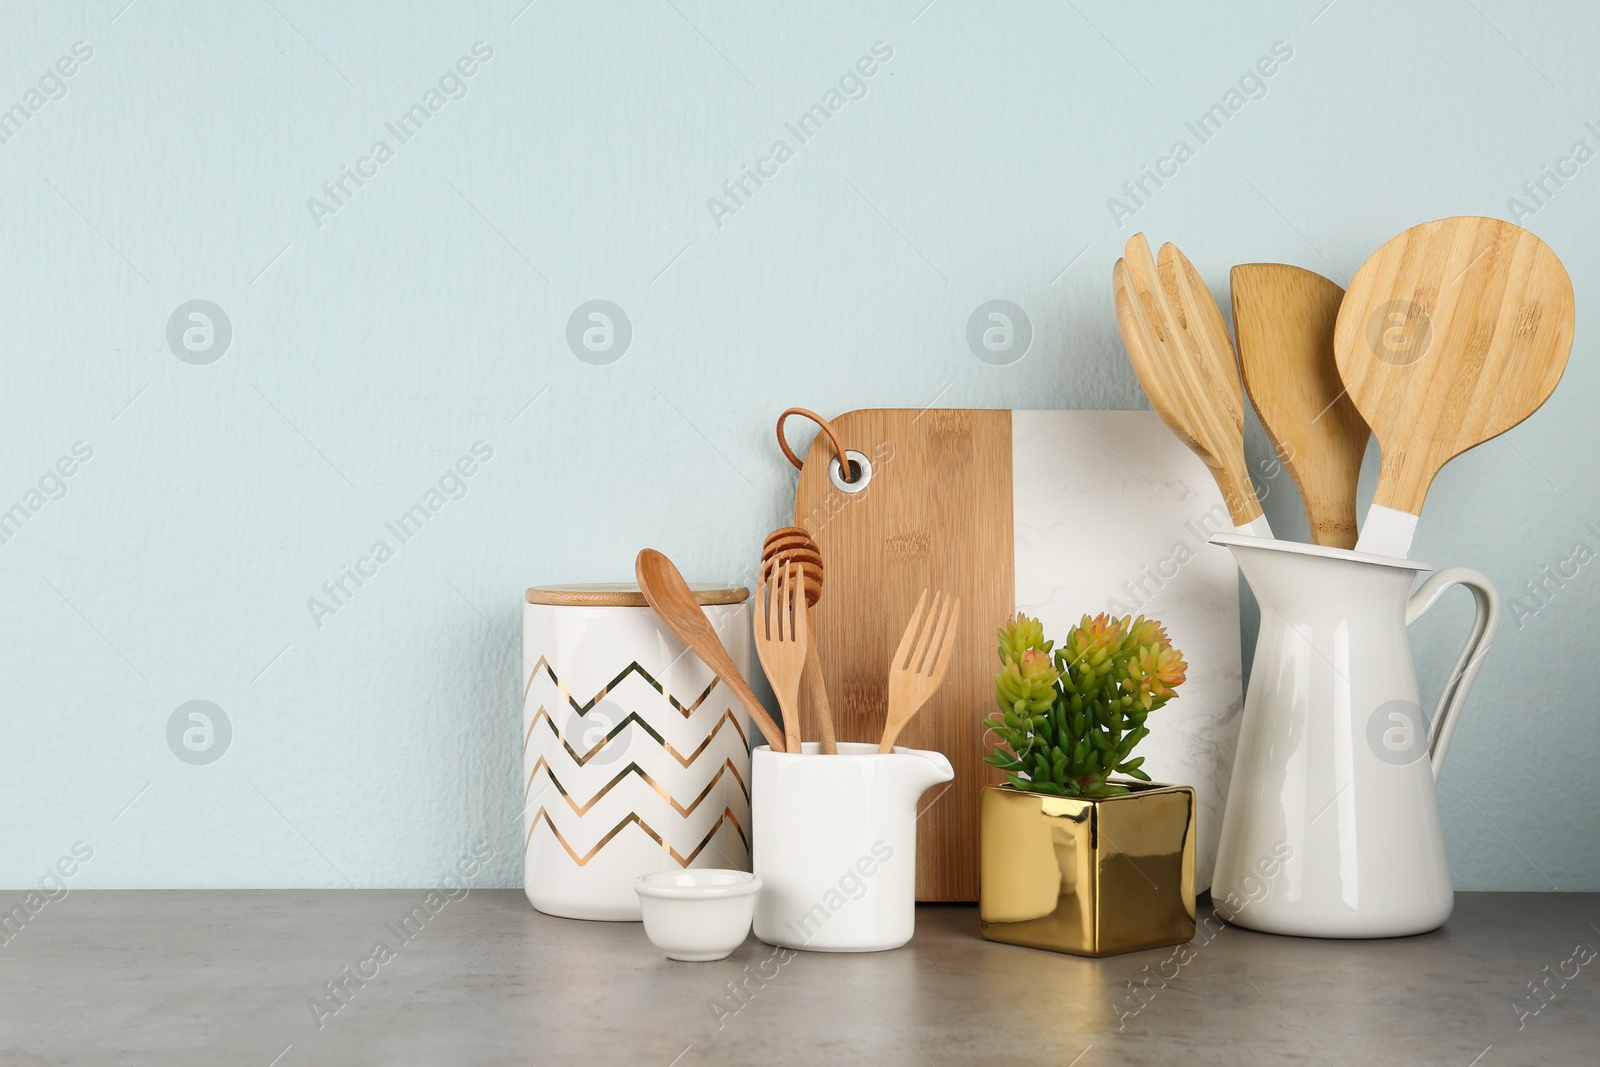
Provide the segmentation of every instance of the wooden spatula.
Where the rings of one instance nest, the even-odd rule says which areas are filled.
[[[1344,389],[1334,357],[1334,331],[1344,290],[1320,274],[1285,264],[1259,263],[1234,266],[1230,275],[1235,329],[1244,384],[1257,414],[1282,464],[1287,468],[1304,502],[1314,544],[1351,549],[1357,542],[1357,483],[1370,430]]]
[[[1458,216],[1415,226],[1384,244],[1358,270],[1341,305],[1334,338],[1338,370],[1353,402],[1377,436],[1382,452],[1380,480],[1356,548],[1362,551],[1405,557],[1430,483],[1447,461],[1517,425],[1544,403],[1563,374],[1573,337],[1574,296],[1569,276],[1551,249],[1529,232],[1502,220]]]
[[[1153,407],[1171,430],[1207,464],[1223,496],[1237,531],[1270,538],[1271,531],[1251,482],[1243,448],[1243,394],[1232,346],[1219,310],[1194,268],[1173,244],[1162,246],[1159,270],[1143,233],[1131,237],[1113,271],[1115,303],[1120,329],[1132,365]]]

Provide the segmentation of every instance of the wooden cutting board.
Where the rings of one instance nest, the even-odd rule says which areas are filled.
[[[1163,621],[1191,667],[1179,698],[1151,717],[1152,735],[1138,748],[1155,780],[1195,786],[1199,802],[1197,888],[1208,887],[1241,708],[1237,572],[1227,551],[1204,544],[1212,532],[1232,529],[1222,498],[1206,468],[1149,412],[1092,412],[953,409],[852,411],[832,421],[846,447],[869,458],[872,476],[859,492],[843,493],[828,476],[833,447],[819,434],[806,457],[797,488],[795,521],[817,539],[826,563],[826,587],[811,616],[840,740],[877,742],[885,718],[887,665],[923,588],[941,589],[962,598],[962,628],[943,688],[902,733],[901,745],[940,750],[952,761],[956,779],[924,796],[918,839],[918,900],[971,901],[978,897],[978,805],[980,789],[1002,778],[981,760],[993,745],[982,722],[995,706],[991,685],[997,662],[995,630],[1020,609],[1043,619],[1047,635],[1059,641],[1083,613],[1147,614]],[[803,715],[805,737],[817,737],[817,723]]]

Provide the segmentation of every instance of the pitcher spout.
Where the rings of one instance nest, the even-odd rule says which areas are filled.
[[[894,761],[900,776],[912,793],[914,799],[934,785],[952,781],[954,776],[953,766],[945,755],[937,751],[897,747],[892,751],[896,755],[910,758]]]

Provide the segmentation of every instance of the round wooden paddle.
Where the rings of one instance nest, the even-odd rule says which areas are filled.
[[[1338,314],[1334,343],[1338,370],[1350,397],[1380,442],[1382,462],[1378,487],[1357,545],[1358,550],[1405,557],[1430,483],[1447,461],[1519,424],[1543,404],[1563,374],[1573,338],[1574,294],[1568,274],[1550,248],[1529,232],[1502,220],[1457,216],[1416,226],[1387,242],[1364,263],[1353,278]]]
[[[1285,264],[1258,263],[1234,266],[1230,277],[1239,359],[1249,397],[1282,465],[1288,469],[1304,503],[1314,544],[1351,549],[1357,541],[1357,484],[1370,431],[1340,382],[1333,349],[1334,330],[1344,290],[1320,274]]]

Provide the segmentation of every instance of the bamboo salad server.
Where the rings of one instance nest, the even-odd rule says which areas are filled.
[[[1218,485],[1237,532],[1271,538],[1272,532],[1251,481],[1243,447],[1243,390],[1232,344],[1217,304],[1189,260],[1170,242],[1161,248],[1159,265],[1152,258],[1144,234],[1131,237],[1113,271],[1114,298],[1120,330],[1133,368],[1155,411],[1175,434],[1206,464]]]
[[[1574,335],[1574,296],[1570,278],[1554,252],[1533,234],[1503,220],[1457,216],[1415,226],[1387,242],[1359,268],[1340,307],[1335,334],[1336,365],[1350,397],[1379,441],[1383,459],[1375,498],[1363,524],[1356,550],[1396,557],[1407,556],[1426,494],[1437,472],[1452,458],[1514,427],[1538,409],[1553,391],[1565,368]]]
[[[1332,281],[1313,272],[1285,264],[1259,263],[1234,266],[1230,275],[1235,329],[1244,386],[1274,451],[1300,491],[1314,544],[1351,549],[1357,541],[1357,484],[1370,431],[1340,381],[1334,354],[1334,330],[1344,290]]]

